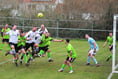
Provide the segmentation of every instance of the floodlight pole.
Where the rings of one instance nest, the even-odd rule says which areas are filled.
[[[59,19],[57,19],[57,25],[56,23],[57,27],[56,30],[57,28],[56,37],[57,39],[59,36]]]

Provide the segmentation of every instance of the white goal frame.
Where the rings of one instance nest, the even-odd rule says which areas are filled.
[[[118,14],[114,15],[113,20],[113,37],[114,35],[113,42],[113,51],[112,64],[112,71],[109,75],[107,79],[111,79],[113,74],[116,73],[118,73],[118,71],[116,70],[118,67],[118,63],[117,66],[115,61],[116,55],[115,57],[116,53],[116,33],[117,29],[116,31],[117,27],[117,23],[118,15]]]

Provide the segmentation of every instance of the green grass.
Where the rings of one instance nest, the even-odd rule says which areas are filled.
[[[25,66],[23,62],[23,65],[19,65],[19,67],[15,67],[15,66],[11,61],[7,63],[0,65],[0,79],[107,79],[107,77],[111,71],[111,59],[109,62],[105,62],[106,58],[110,55],[110,53],[107,46],[103,49],[102,46],[104,42],[102,41],[97,41],[98,44],[100,48],[99,52],[97,52],[96,58],[101,65],[100,67],[95,67],[95,65],[91,59],[91,64],[92,65],[88,66],[85,65],[87,60],[87,52],[89,48],[88,42],[84,40],[71,40],[71,43],[75,49],[77,53],[77,59],[72,64],[74,72],[75,73],[69,74],[69,70],[68,66],[66,66],[64,72],[57,72],[58,68],[59,70],[61,66],[66,58],[67,55],[66,46],[64,42],[59,43],[53,42],[52,42],[50,47],[51,51],[51,55],[54,60],[55,61],[51,63],[47,62],[47,56],[45,57],[35,59],[35,62],[31,63],[32,64],[28,67]],[[7,46],[5,44],[4,49],[5,50],[0,51],[0,62],[3,62],[9,59],[14,58],[10,55],[9,54],[6,58],[4,55],[4,54],[7,50]],[[112,78],[113,79],[118,79],[118,75],[116,74],[114,74]]]

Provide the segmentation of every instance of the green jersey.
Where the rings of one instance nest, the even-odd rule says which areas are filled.
[[[23,46],[27,45],[26,44],[26,37],[24,36],[25,37],[18,36],[18,39],[19,41],[17,45],[18,47],[22,45]]]
[[[6,28],[2,28],[2,31],[0,32],[5,32],[5,33],[11,30],[10,28],[4,29]],[[3,39],[9,39],[9,35],[3,35]]]
[[[48,45],[49,47],[50,45],[50,41],[54,40],[50,37],[45,37],[44,33],[42,36],[41,44],[40,42],[39,47],[43,47]]]
[[[109,45],[112,45],[113,41],[113,35],[112,37],[108,36],[106,41],[107,41]]]
[[[70,43],[69,45],[68,43],[67,48],[68,55],[70,58],[70,51],[72,51],[72,57],[71,55],[72,58],[76,58],[76,53],[72,45]]]
[[[51,41],[50,43],[50,41],[54,40],[50,37],[49,37],[47,38],[46,39],[46,45],[50,46]]]

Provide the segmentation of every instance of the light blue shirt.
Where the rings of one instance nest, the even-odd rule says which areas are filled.
[[[94,41],[96,45],[96,49],[100,49],[99,48],[97,44],[93,38],[89,37],[88,42],[90,46],[91,49],[94,49],[94,43],[93,45]]]

